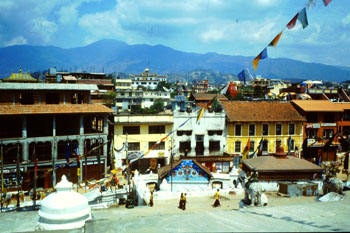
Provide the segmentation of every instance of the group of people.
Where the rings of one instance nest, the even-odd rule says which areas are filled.
[[[186,197],[187,193],[181,193],[180,200],[179,199],[179,204],[178,208],[184,210],[186,209]],[[213,207],[216,207],[221,206],[220,202],[220,198],[219,189],[217,189],[217,192],[215,194],[215,201],[213,205]],[[151,192],[150,197],[149,206],[152,207],[153,207],[153,192]]]

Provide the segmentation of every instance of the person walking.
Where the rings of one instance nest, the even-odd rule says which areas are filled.
[[[182,206],[183,208],[181,209],[185,210],[186,208],[186,194],[187,196],[186,192],[183,196],[183,201]]]
[[[178,208],[183,209],[183,193],[181,193],[180,200],[179,199],[179,204]]]
[[[215,194],[215,201],[213,205],[213,207],[217,207],[220,206],[220,199],[219,201],[220,197],[219,190],[218,188],[217,191]]]
[[[153,190],[150,195],[150,199],[149,203],[150,207],[153,207]]]

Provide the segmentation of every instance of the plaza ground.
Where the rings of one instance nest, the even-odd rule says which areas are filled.
[[[295,232],[350,231],[350,223],[349,219],[350,211],[350,191],[346,191],[345,200],[334,202],[321,202],[317,201],[316,197],[297,197],[291,198],[280,196],[275,193],[268,193],[269,205],[266,207],[239,208],[239,201],[243,196],[230,194],[222,197],[221,202],[221,207],[213,208],[212,205],[214,201],[214,197],[188,197],[185,211],[177,208],[179,199],[155,201],[154,207],[143,206],[127,209],[123,206],[115,206],[108,209],[92,210],[93,220],[87,222],[85,229],[65,231],[63,232],[178,232]],[[33,211],[19,212],[0,213],[0,217],[1,227],[0,232],[26,232],[35,231],[37,216],[37,212]]]

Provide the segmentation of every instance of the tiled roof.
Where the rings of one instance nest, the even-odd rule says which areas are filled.
[[[277,158],[274,156],[261,156],[259,157],[250,159],[242,160],[242,163],[252,170],[254,169],[259,172],[259,171],[268,172],[272,172],[289,171],[293,172],[305,171],[303,172],[312,171],[320,171],[324,170],[320,167],[306,160],[297,158],[292,156],[286,156],[286,158]]]
[[[298,112],[289,102],[264,102],[266,101],[259,102],[237,101],[223,101],[222,104],[226,112],[228,118],[230,122],[268,122],[299,121],[305,121],[306,119],[301,115]]]
[[[306,112],[341,112],[344,110],[343,109],[342,105],[336,104],[328,100],[293,100],[292,102],[301,109]]]
[[[91,91],[98,90],[98,89],[97,85],[91,84],[73,84],[53,83],[10,83],[0,82],[0,90],[52,90],[68,90]]]
[[[216,94],[200,93],[195,93],[197,94],[193,94],[193,98],[194,96],[195,100],[200,101],[204,101],[208,100],[208,101],[212,100],[216,95],[217,97],[217,99],[221,101],[229,100],[223,95],[221,94]]]
[[[5,115],[40,114],[64,114],[85,113],[113,113],[113,110],[103,105],[99,104],[51,104],[49,105],[0,105],[0,115]]]

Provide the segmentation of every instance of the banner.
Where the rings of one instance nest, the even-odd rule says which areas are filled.
[[[308,21],[306,12],[306,8],[305,7],[299,12],[298,17],[298,19],[301,23],[304,30],[308,25]]]

